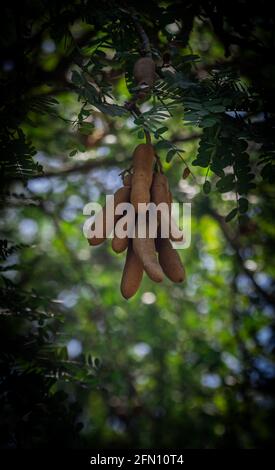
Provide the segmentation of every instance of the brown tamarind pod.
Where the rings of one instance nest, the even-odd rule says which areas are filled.
[[[166,226],[164,227],[168,227],[166,231],[164,231],[164,233],[168,232],[170,240],[177,242],[183,242],[184,240],[184,236],[182,232],[178,227],[171,213],[171,211],[169,211],[169,213],[162,212],[161,217],[161,227]]]
[[[128,247],[126,259],[122,276],[121,283],[121,292],[124,298],[127,299],[131,298],[137,291],[141,283],[143,275],[143,266],[141,261],[134,251],[132,245],[131,240]]]
[[[108,212],[106,204],[101,211],[97,214],[94,221],[92,225],[92,230],[94,230],[98,222],[101,228],[101,222],[103,228],[102,235],[99,231],[99,234],[95,233],[92,237],[88,239],[89,245],[95,246],[100,244],[105,241],[106,238],[111,234],[113,227],[117,221],[122,215],[117,215],[109,214],[109,210]],[[114,195],[114,213],[118,204],[126,202],[129,202],[131,188],[127,186],[128,187],[122,187],[117,190]]]
[[[166,276],[172,281],[176,283],[184,282],[186,276],[185,275],[185,271],[180,258],[176,250],[172,246],[170,240],[166,238],[158,238],[156,241],[156,247],[159,254],[159,262]]]
[[[127,219],[127,223],[131,225],[130,226],[126,227],[126,220],[124,223],[124,217],[122,216],[116,223],[114,232],[114,236],[112,240],[112,248],[114,252],[119,253],[123,252],[128,246],[129,244],[129,237],[132,238],[133,231],[135,223],[135,215],[133,215],[133,218]],[[127,233],[123,238],[118,235],[122,235],[122,233],[118,233],[120,228],[121,229],[126,230],[127,227]],[[131,233],[131,235],[129,235],[129,230]],[[119,225],[120,227],[117,226]]]
[[[136,254],[142,263],[143,267],[149,278],[158,283],[163,281],[164,275],[163,271],[157,259],[155,248],[154,239],[150,238],[133,238],[133,247]]]
[[[149,278],[156,282],[162,282],[164,275],[163,271],[158,261],[156,253],[155,242],[155,238],[149,237],[148,231],[148,227],[146,226],[147,233],[145,238],[139,238],[136,230],[135,236],[133,239],[133,248],[136,254],[141,261],[144,269],[147,274]]]
[[[171,214],[172,206],[171,208],[173,201],[173,197],[171,192],[169,189],[168,193],[169,199],[169,212],[170,216]]]
[[[172,215],[172,209],[173,197],[171,192],[169,189],[169,203],[170,227],[170,236],[169,234],[170,240],[177,242],[181,242],[184,241],[184,236],[180,230],[179,230],[175,221]]]
[[[184,236],[182,232],[178,227],[172,215],[170,217],[169,224],[170,222],[169,239],[175,242],[183,242],[184,240]]]
[[[161,173],[154,173],[153,180],[151,190],[151,200],[157,205],[164,203],[168,204],[168,209],[167,213],[162,213],[158,212],[158,222],[166,225],[169,230],[169,236],[172,241],[176,241],[178,242],[183,241],[183,234],[178,228],[171,214],[172,194],[169,189],[169,185],[167,177]]]
[[[162,203],[166,203],[169,207],[170,205],[169,186],[167,178],[163,173],[154,173],[153,178],[151,189],[151,201],[157,205],[161,204]],[[158,216],[160,215],[159,213]]]
[[[112,248],[116,253],[120,253],[124,251],[128,246],[129,238],[132,238],[135,225],[135,215],[132,211],[131,213],[121,217],[116,223],[114,231],[114,236],[112,240]],[[126,230],[127,228],[127,233],[122,239],[122,236]]]
[[[157,205],[164,202],[168,204],[168,212],[169,216],[167,217],[165,213],[162,216],[161,222],[168,225],[169,223],[169,238],[173,241],[179,242],[184,240],[183,234],[179,229],[171,213],[171,207],[173,200],[171,191],[169,190],[169,186],[168,181],[166,176],[160,173],[155,173],[153,179],[151,190],[152,201]],[[159,221],[162,214],[158,213],[158,219]]]
[[[155,79],[156,75],[156,68],[155,63],[153,59],[149,57],[141,57],[136,61],[134,66],[133,73],[135,80],[140,87],[148,87],[148,91],[151,89],[154,84]]]
[[[123,184],[124,186],[128,186],[131,187],[132,177],[132,175],[130,174],[125,174],[123,177]]]
[[[133,156],[133,172],[131,186],[131,193],[130,200],[134,207],[136,212],[138,211],[138,203],[144,203],[148,204],[150,201],[150,188],[152,183],[153,171],[153,164],[155,156],[154,153],[154,147],[150,144],[141,144],[136,147]]]
[[[140,177],[141,178],[136,178],[134,184],[132,185],[131,196],[131,203],[132,203],[134,207],[136,212],[138,212],[138,204],[140,203],[144,203],[148,204],[150,201],[150,191],[149,186],[146,182],[146,180],[145,180]]]
[[[112,248],[114,252],[118,253],[122,253],[128,246],[128,244],[129,240],[127,236],[124,238],[119,238],[115,235],[112,240]]]
[[[169,189],[168,193],[169,197],[169,236],[170,240],[177,242],[181,242],[184,241],[184,236],[182,232],[183,231],[180,231],[172,215],[172,209],[173,197],[171,192]]]

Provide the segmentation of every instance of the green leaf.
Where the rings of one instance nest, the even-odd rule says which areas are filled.
[[[225,221],[228,222],[232,220],[234,218],[235,218],[238,213],[238,209],[236,208],[235,208],[229,212],[225,218]]]
[[[71,79],[74,84],[78,86],[82,86],[85,82],[84,78],[83,77],[78,71],[74,70],[72,73]]]
[[[198,114],[197,114],[193,112],[186,112],[184,117],[184,121],[187,122],[197,123],[199,121],[199,117]]]
[[[143,130],[140,130],[137,135],[138,139],[144,139],[144,135],[145,135]]]
[[[156,133],[159,135],[161,135],[167,131],[168,129],[168,127],[164,127],[166,126],[162,127],[158,129],[157,129]]]
[[[166,162],[168,162],[169,163],[175,155],[178,152],[174,149],[172,149],[168,151],[166,158]]]
[[[87,117],[90,116],[91,112],[91,111],[83,109],[82,109],[80,114],[83,116]]]
[[[196,159],[192,161],[192,165],[195,166],[199,166],[203,168],[207,168],[209,165],[211,156],[206,154],[199,154]]]
[[[99,49],[97,49],[94,53],[94,55],[97,55],[98,57],[105,58],[106,56],[105,52]]]
[[[190,109],[199,111],[202,110],[202,104],[199,102],[188,100],[190,101],[186,100],[185,102],[185,106]]]
[[[223,105],[219,104],[213,104],[209,103],[209,104],[207,103],[205,107],[207,107],[205,108],[211,112],[216,113],[221,113],[225,111],[225,107]]]
[[[221,178],[223,178],[225,175],[224,171],[217,165],[216,166],[216,161],[214,164],[213,162],[210,166],[211,171]]]
[[[169,141],[165,140],[162,140],[156,144],[155,147],[160,150],[162,149],[166,149],[171,147],[171,145]]]
[[[86,146],[84,144],[80,143],[79,144],[78,142],[77,147],[80,152],[86,152]]]
[[[239,194],[246,194],[248,193],[250,189],[255,189],[256,187],[257,186],[253,183],[249,183],[248,181],[238,181],[237,184],[237,190]]]
[[[209,181],[205,181],[204,185],[203,186],[203,190],[205,194],[209,194],[211,191],[211,183]]]
[[[275,165],[272,165],[271,161],[262,168],[261,173],[262,178],[270,183],[273,183],[275,180]]]
[[[144,121],[142,116],[140,116],[134,119],[134,124],[137,126],[143,125],[143,123]]]
[[[113,104],[101,103],[98,103],[94,104],[102,113],[107,114],[113,117],[117,116],[121,116],[125,114],[127,112],[126,109],[121,106],[120,106]],[[138,123],[141,124],[142,124],[142,122]]]
[[[83,122],[79,128],[79,132],[84,135],[89,135],[92,131],[94,128],[94,124],[87,122]]]
[[[94,360],[94,366],[97,368],[99,368],[101,364],[101,362],[99,358],[95,357]]]
[[[243,152],[247,149],[248,145],[249,144],[245,141],[247,140],[239,139],[237,142],[238,151],[241,153]],[[249,156],[246,154],[248,158],[249,160]]]
[[[238,201],[239,208],[239,212],[242,214],[247,212],[248,208],[248,200],[245,198],[240,198]]]
[[[223,193],[228,192],[234,189],[235,184],[234,180],[234,176],[233,174],[230,174],[226,175],[217,182],[216,186],[219,192]]]
[[[202,121],[200,126],[202,127],[209,128],[207,127],[212,127],[217,123],[217,119],[214,117],[204,117]]]
[[[75,149],[73,150],[69,153],[70,158],[71,157],[72,157],[77,154],[78,150],[77,149]]]

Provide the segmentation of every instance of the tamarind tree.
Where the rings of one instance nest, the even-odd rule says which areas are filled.
[[[269,1],[253,5],[240,0],[223,3],[214,0],[129,2],[121,1],[16,1],[3,2],[1,20],[1,76],[2,99],[0,111],[1,169],[1,336],[1,443],[2,447],[88,446],[92,445],[151,447],[265,447],[273,444],[274,398],[274,268],[272,261],[274,246],[274,63],[274,21]],[[192,202],[192,246],[179,254],[187,269],[187,280],[183,286],[165,282],[156,286],[147,278],[132,301],[126,304],[119,294],[119,275],[125,262],[106,245],[91,249],[82,235],[83,205],[90,200],[103,201],[105,193],[114,193],[121,184],[120,174],[132,173],[134,149],[145,143],[153,146],[158,171],[168,179],[174,200]],[[134,251],[127,253],[127,271],[134,265],[137,276],[131,285],[122,281],[122,293],[128,299],[140,286],[143,268]],[[162,267],[169,279],[182,280],[185,272],[165,265],[170,253],[168,246],[158,246]],[[115,253],[123,251],[115,238],[112,243]]]

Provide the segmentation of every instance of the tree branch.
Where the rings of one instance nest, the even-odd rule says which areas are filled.
[[[149,39],[143,27],[140,22],[139,22],[137,13],[131,9],[130,14],[132,19],[138,34],[139,34],[141,41],[141,53],[146,56],[151,57],[152,55],[150,43]]]
[[[127,158],[121,161],[107,157],[94,160],[90,160],[80,165],[68,165],[64,166],[61,170],[57,171],[47,171],[42,174],[33,175],[30,179],[47,178],[65,176],[70,174],[79,173],[85,173],[98,168],[104,167],[108,168],[114,166],[120,167],[128,164],[131,160],[131,158]],[[189,142],[200,138],[200,133],[194,133],[187,136],[183,136],[175,137],[177,136],[172,137],[171,142]]]
[[[257,282],[252,272],[245,266],[243,258],[241,254],[241,246],[237,239],[233,237],[229,230],[228,225],[225,221],[224,217],[217,213],[213,208],[209,207],[208,210],[209,214],[217,221],[226,239],[234,250],[235,252],[238,263],[242,270],[251,281],[255,289],[261,296],[263,298],[270,304],[275,305],[275,296],[269,293],[260,286]]]
[[[185,135],[179,136],[176,135],[171,137],[170,142],[174,143],[179,142],[188,142],[197,140],[201,138],[201,133],[197,132],[197,133],[195,132],[189,135]]]
[[[30,179],[47,178],[65,176],[75,173],[86,173],[92,170],[103,167],[109,168],[108,167],[116,166],[120,167],[126,164],[131,161],[131,158],[123,159],[125,160],[120,161],[106,157],[107,158],[103,158],[95,160],[91,160],[81,165],[68,165],[62,168],[62,170],[56,171],[49,171],[42,174],[38,174],[31,177]]]

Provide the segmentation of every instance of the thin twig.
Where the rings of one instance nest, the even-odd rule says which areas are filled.
[[[186,143],[195,141],[200,139],[201,137],[201,133],[192,133],[192,134],[184,136],[180,137],[182,136],[177,137],[177,136],[172,137],[170,140],[171,143],[184,142]],[[186,164],[185,160],[181,157],[184,163]],[[190,171],[190,168],[189,169]]]
[[[142,55],[144,55],[148,57],[152,57],[152,55],[150,43],[149,39],[143,27],[139,21],[137,13],[133,10],[131,8],[130,13],[130,15],[132,19],[135,26],[136,30],[140,37],[141,41],[141,51]]]
[[[108,167],[119,166],[119,167],[131,161],[131,158],[127,158],[122,161],[118,161],[111,158],[108,157],[95,160],[91,160],[81,165],[69,165],[65,167],[58,171],[48,171],[41,174],[37,174],[30,177],[30,180],[43,178],[60,177],[72,174],[79,173],[83,173],[85,174],[92,170],[103,167]]]

